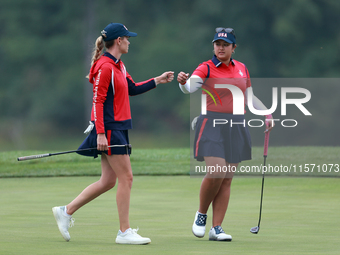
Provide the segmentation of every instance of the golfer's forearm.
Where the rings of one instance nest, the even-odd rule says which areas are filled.
[[[179,86],[182,92],[186,94],[195,92],[196,91],[201,87],[202,87],[203,81],[200,77],[196,75],[192,75],[186,82],[184,85],[183,85],[179,83]]]
[[[181,91],[185,94],[189,94],[190,92],[186,89],[185,85],[183,85],[180,83],[179,82],[179,87]]]

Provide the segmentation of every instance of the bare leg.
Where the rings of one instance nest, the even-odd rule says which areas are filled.
[[[207,173],[202,182],[200,190],[200,199],[199,212],[205,214],[206,214],[211,203],[219,191],[219,190],[224,179],[225,173],[221,172],[215,172],[211,174]],[[213,157],[205,157],[205,161],[207,166],[214,166],[218,165],[222,167],[225,166],[226,162],[223,158]]]
[[[230,173],[226,175],[231,178],[225,178],[222,183],[218,192],[213,200],[212,204],[213,212],[213,220],[212,218],[213,227],[217,226],[221,226],[227,210],[230,196],[230,189],[232,181],[232,177]],[[237,167],[238,164],[229,164],[235,166]]]
[[[97,197],[102,194],[114,187],[116,182],[116,178],[117,178],[115,173],[111,167],[104,153],[101,159],[102,172],[100,180],[90,185],[81,192],[72,202],[67,205],[67,213],[71,215],[81,207]]]
[[[130,194],[131,192],[133,177],[129,155],[114,155],[108,156],[104,155],[102,156],[106,157],[111,167],[114,171],[118,179],[118,184],[116,196],[116,201],[118,210],[120,225],[120,230],[123,232],[130,227],[129,218]]]

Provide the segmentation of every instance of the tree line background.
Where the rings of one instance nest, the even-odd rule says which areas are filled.
[[[310,104],[314,120],[303,121],[299,129],[278,129],[271,139],[274,145],[338,145],[337,128],[340,124],[337,117],[340,109],[338,80],[340,67],[340,14],[340,0],[256,0],[227,1],[223,0],[160,0],[156,1],[130,0],[121,1],[107,0],[0,0],[0,138],[1,150],[26,149],[64,149],[77,147],[85,137],[82,133],[89,121],[92,99],[92,86],[85,77],[89,71],[92,48],[102,29],[110,22],[124,23],[130,31],[137,32],[138,36],[130,39],[131,44],[128,54],[121,56],[128,70],[136,82],[157,76],[168,70],[174,71],[176,75],[180,71],[191,72],[202,62],[212,58],[212,41],[215,27],[234,27],[238,46],[233,57],[246,64],[252,78],[333,78],[331,85],[316,83],[302,85],[313,92]],[[134,129],[130,132],[132,143],[138,147],[189,146],[190,97],[180,92],[177,82],[173,81],[145,94],[130,98]],[[264,90],[258,85],[254,89],[255,94],[270,107],[271,104],[271,88]],[[254,135],[254,145],[260,145],[263,139]]]

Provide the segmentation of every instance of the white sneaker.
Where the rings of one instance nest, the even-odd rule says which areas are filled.
[[[209,232],[209,240],[216,241],[232,241],[232,236],[227,234],[226,235],[221,226],[215,226],[217,227],[212,227]]]
[[[69,227],[72,227],[74,224],[74,218],[73,220],[72,216],[67,216],[64,211],[65,207],[66,206],[63,206],[59,207],[53,207],[52,210],[60,232],[63,237],[66,241],[69,241],[70,239],[70,235],[68,231]]]
[[[207,216],[206,214],[199,213],[197,210],[195,217],[194,222],[192,226],[192,231],[195,236],[200,238],[204,237],[205,233],[205,228]]]
[[[148,238],[142,237],[138,234],[137,233],[138,229],[134,229],[128,228],[124,233],[119,230],[115,241],[118,244],[147,244],[151,243],[151,240]]]

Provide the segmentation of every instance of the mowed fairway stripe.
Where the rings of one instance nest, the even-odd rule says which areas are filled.
[[[340,250],[339,237],[340,216],[340,178],[267,178],[265,184],[263,210],[261,229],[258,235],[250,234],[249,229],[257,224],[261,183],[261,178],[237,177],[233,180],[231,198],[227,214],[222,226],[228,234],[233,235],[233,241],[229,243],[208,241],[208,231],[211,226],[211,208],[208,214],[207,235],[201,239],[195,238],[191,232],[193,218],[198,207],[198,195],[201,179],[187,176],[136,176],[134,180],[131,199],[130,220],[131,227],[140,229],[140,234],[151,238],[152,244],[144,246],[132,246],[118,245],[114,243],[119,226],[115,200],[116,188],[104,194],[75,213],[75,226],[70,229],[71,239],[69,243],[65,242],[58,231],[51,210],[53,206],[62,205],[70,201],[85,187],[98,179],[98,177],[17,178],[0,179],[0,254],[337,254]]]

